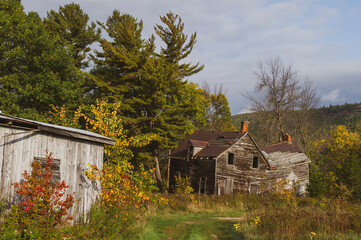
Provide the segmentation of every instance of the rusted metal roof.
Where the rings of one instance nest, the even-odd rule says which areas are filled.
[[[197,153],[194,157],[216,157],[218,156],[230,147],[232,146],[230,145],[209,145]]]
[[[204,147],[206,148],[197,153],[196,156],[217,156],[236,142],[242,135],[238,132],[226,132],[206,131],[202,131],[198,130],[193,133],[186,139],[172,152],[171,157],[177,157],[182,158],[187,157],[189,145],[190,144],[193,146]],[[194,144],[199,144],[197,145],[192,145]]]
[[[282,152],[299,153],[303,153],[303,152],[295,143],[291,142],[284,141],[279,143],[260,147],[261,150],[266,152],[267,153],[278,152]]]
[[[206,141],[202,141],[190,139],[189,141],[192,146],[197,147],[204,147],[206,146],[208,142]]]
[[[5,125],[9,127],[15,127],[47,132],[68,137],[86,140],[94,142],[97,142],[110,145],[115,145],[116,141],[112,139],[99,134],[84,130],[67,127],[46,123],[15,117],[7,115],[0,113],[0,124]]]

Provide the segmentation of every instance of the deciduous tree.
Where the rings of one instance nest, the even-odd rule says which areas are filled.
[[[236,130],[231,121],[231,112],[229,106],[228,101],[223,90],[223,86],[221,84],[219,87],[215,86],[213,92],[210,85],[205,81],[202,86],[206,98],[209,102],[206,111],[206,124],[200,129],[215,131],[234,131]]]
[[[82,86],[84,82],[84,78],[73,64],[73,60],[71,54],[61,45],[46,31],[40,18],[37,13],[31,12],[26,14],[19,0],[5,0],[0,2],[0,108],[3,112],[14,115],[35,119],[44,119],[44,115],[51,109],[50,105],[65,105],[69,108],[76,108],[83,95],[83,91]]]
[[[242,95],[251,102],[253,111],[258,118],[260,123],[265,125],[264,128],[270,130],[267,143],[273,142],[273,134],[275,134],[280,142],[284,140],[286,131],[292,130],[292,128],[287,128],[287,126],[298,124],[299,127],[303,127],[302,123],[298,121],[288,124],[296,119],[308,122],[309,111],[317,105],[318,101],[316,90],[310,82],[303,85],[300,77],[291,65],[285,65],[278,56],[277,58],[271,58],[259,63],[259,71],[254,73],[257,79],[256,87],[253,93],[246,93]],[[303,134],[307,134],[307,130],[303,129],[298,130]],[[303,140],[306,141],[308,137],[304,136]]]

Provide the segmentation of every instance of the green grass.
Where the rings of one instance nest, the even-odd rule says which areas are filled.
[[[329,199],[320,199],[304,197],[296,198],[291,202],[279,195],[274,194],[266,195],[244,195],[238,194],[230,196],[190,196],[169,194],[164,196],[169,199],[169,205],[162,205],[150,204],[145,212],[130,211],[118,208],[106,209],[94,205],[90,218],[91,222],[60,228],[62,239],[135,239],[154,240],[163,239],[167,240],[188,239],[193,240],[202,239],[206,240],[221,239],[225,240],[242,239],[311,239],[311,232],[318,234],[312,239],[361,239],[361,204]],[[239,224],[239,232],[235,229],[234,224]],[[254,219],[260,220],[256,225]],[[0,240],[3,238],[0,230]]]
[[[220,215],[218,214],[208,214],[191,213],[181,216],[174,215],[168,216],[164,216],[158,215],[150,217],[149,221],[144,230],[139,236],[140,239],[150,240],[165,239],[183,240],[190,239],[198,240],[199,239],[205,240],[220,239],[230,240],[237,239],[243,239],[241,234],[236,232],[233,226],[238,221],[235,219],[219,219]]]

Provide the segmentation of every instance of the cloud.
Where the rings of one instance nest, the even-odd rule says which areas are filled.
[[[248,107],[241,109],[242,110],[237,113],[239,114],[252,113],[253,111],[249,105]]]
[[[343,100],[344,100],[344,98],[340,96],[340,90],[338,89],[336,89],[326,94],[322,95],[321,100],[323,102],[339,102]]]
[[[322,101],[355,101],[361,92],[358,82],[361,78],[361,62],[359,58],[361,51],[359,47],[357,31],[361,16],[355,9],[361,9],[359,2],[346,3],[339,1],[307,0],[221,0],[188,0],[180,1],[158,0],[139,0],[135,1],[117,0],[76,0],[92,20],[105,21],[115,8],[124,13],[129,13],[144,21],[144,36],[148,37],[154,32],[153,26],[160,23],[159,16],[171,11],[180,15],[184,23],[186,34],[197,32],[197,42],[187,62],[200,63],[205,65],[205,70],[189,78],[189,80],[199,83],[206,80],[211,84],[222,84],[227,91],[227,95],[232,113],[236,114],[246,108],[247,104],[240,94],[243,90],[252,91],[256,80],[251,71],[257,71],[257,62],[270,57],[280,56],[284,63],[291,63],[296,71],[302,76],[308,76],[315,86],[319,86]],[[38,11],[42,17],[46,17],[46,11],[53,9],[57,10],[59,6],[72,1],[68,0],[50,1],[46,0],[23,1],[26,11]]]

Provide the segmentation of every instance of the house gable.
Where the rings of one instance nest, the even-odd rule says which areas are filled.
[[[264,158],[261,152],[248,133],[246,133],[234,144],[227,149],[216,158],[216,191],[218,195],[227,194],[238,192],[249,193],[251,185],[259,185],[265,172],[268,168],[269,164]],[[234,154],[233,164],[229,164],[229,155]],[[258,164],[257,168],[254,168],[254,158],[258,158]]]

